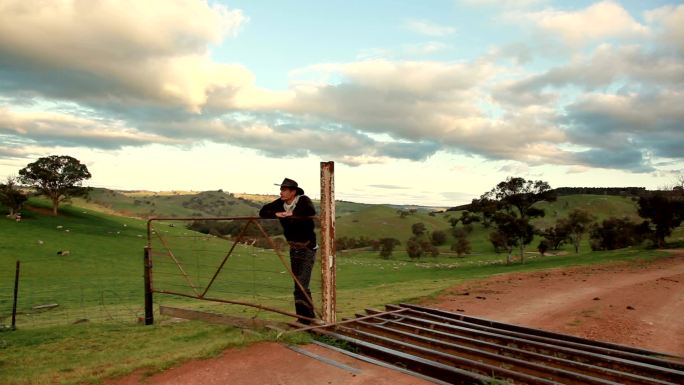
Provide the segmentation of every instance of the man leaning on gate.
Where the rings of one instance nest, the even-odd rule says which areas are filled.
[[[301,285],[294,284],[294,296],[296,315],[301,316],[298,321],[304,324],[310,324],[315,317],[314,309],[309,288],[310,278],[315,260],[317,245],[313,218],[317,214],[310,198],[304,194],[304,190],[298,186],[297,182],[286,177],[280,185],[280,197],[262,207],[258,215],[263,218],[278,218],[283,228],[285,237],[290,247],[290,259],[292,272]]]

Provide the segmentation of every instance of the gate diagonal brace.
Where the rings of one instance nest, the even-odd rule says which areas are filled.
[[[243,238],[246,231],[250,224],[254,222],[253,219],[249,219],[233,243],[230,249],[223,259],[210,281],[204,291],[200,295],[199,293],[199,298],[203,298],[206,294],[214,282],[216,278],[221,271],[226,262],[234,250],[236,246]]]
[[[176,264],[187,282],[195,294],[199,296],[199,292],[197,291],[197,287],[192,280],[188,275],[183,268],[181,263],[177,259],[166,242],[163,238],[159,233],[155,231],[155,233],[161,242],[164,247],[167,251],[168,255]]]

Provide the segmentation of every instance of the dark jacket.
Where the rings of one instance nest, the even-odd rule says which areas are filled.
[[[286,240],[291,243],[291,246],[295,246],[294,243],[301,244],[306,244],[306,248],[313,249],[317,246],[313,219],[278,218],[283,228]],[[316,215],[316,211],[310,198],[305,195],[301,195],[293,211],[293,217],[311,217]],[[275,213],[285,211],[281,198],[276,200],[263,206],[258,215],[263,218],[276,218]]]

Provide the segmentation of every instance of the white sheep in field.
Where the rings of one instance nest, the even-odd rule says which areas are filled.
[[[61,250],[57,252],[57,255],[65,256],[69,256],[70,255],[70,251],[68,250]]]

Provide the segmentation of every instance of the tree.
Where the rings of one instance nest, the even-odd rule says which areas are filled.
[[[379,240],[380,244],[380,249],[379,253],[382,258],[386,259],[390,258],[395,247],[400,244],[400,241],[394,238],[382,238]]]
[[[425,253],[429,253],[432,257],[436,257],[439,256],[439,249],[431,243],[431,241],[426,238],[423,238],[419,240],[419,244],[422,249]]]
[[[655,227],[654,235],[657,246],[661,248],[665,246],[665,238],[671,234],[673,229],[680,225],[684,216],[684,201],[678,191],[674,190],[669,194],[661,193],[656,193],[649,195],[640,196],[638,203],[639,206],[638,213],[643,218],[650,220]]]
[[[485,228],[489,228],[492,223],[492,219],[494,215],[498,209],[498,203],[494,200],[487,198],[486,193],[479,199],[473,199],[470,206],[472,212],[478,213],[482,215],[482,224]]]
[[[544,210],[533,206],[538,202],[556,200],[556,194],[552,191],[548,183],[540,180],[534,181],[518,177],[510,177],[499,183],[490,191],[482,195],[478,202],[473,201],[473,208],[490,211],[493,201],[496,205],[496,211],[493,215],[489,214],[496,225],[496,234],[494,238],[500,241],[505,238],[506,247],[514,245],[519,247],[521,263],[524,263],[524,247],[532,241],[534,229],[530,223],[531,218],[544,216]],[[510,263],[512,249],[509,249],[507,262]]]
[[[684,192],[684,174],[679,174],[681,175],[678,175],[674,183],[672,190],[681,194],[682,193]]]
[[[461,213],[460,222],[464,225],[469,225],[475,222],[480,222],[480,218],[476,215],[467,210],[465,210]]]
[[[432,256],[435,257],[439,255],[439,249],[433,245],[433,234],[428,233],[426,225],[421,222],[412,224],[411,228],[413,235],[407,242],[407,252],[410,258],[415,259],[420,258],[424,253],[428,253]],[[441,236],[439,231],[436,231],[437,235],[438,242]],[[445,242],[446,238],[446,234],[442,234]]]
[[[567,219],[559,221],[559,226],[563,228],[565,232],[567,232],[569,238],[573,244],[577,255],[579,252],[580,244],[584,235],[589,231],[591,225],[596,219],[594,216],[586,211],[578,209],[575,209],[570,212]]]
[[[422,248],[420,243],[415,237],[411,237],[407,242],[406,246],[406,250],[408,255],[411,259],[419,259],[423,254],[423,248]]]
[[[65,200],[72,196],[80,195],[84,194],[85,189],[81,187],[81,182],[92,177],[86,166],[76,159],[69,156],[59,156],[53,155],[40,158],[19,171],[20,179],[22,182],[35,188],[40,194],[45,195],[52,200],[53,215],[57,215],[60,202]]]
[[[412,232],[416,237],[420,237],[426,233],[427,229],[424,223],[420,222],[416,223],[414,223],[411,228]]]
[[[444,231],[438,230],[436,230],[431,233],[431,244],[437,246],[445,244],[447,239],[447,235]]]
[[[534,234],[534,228],[529,222],[529,218],[520,218],[513,214],[505,212],[498,212],[494,217],[494,221],[496,230],[493,233],[495,238],[503,247],[508,252],[507,259],[507,264],[511,263],[512,252],[514,247],[518,246],[520,250],[521,263],[524,263],[524,246],[528,244],[533,240]],[[489,239],[492,240],[491,234]]]
[[[8,218],[17,218],[23,204],[28,198],[23,192],[18,189],[16,177],[7,177],[5,184],[0,184],[0,202],[9,209]]]
[[[471,245],[467,237],[467,232],[463,230],[459,229],[458,234],[456,237],[456,242],[451,246],[451,250],[456,252],[458,257],[462,257],[465,253],[466,254],[470,253],[471,249]]]
[[[489,192],[484,194],[482,198],[493,199],[499,203],[499,208],[503,208],[510,212],[512,208],[517,209],[520,218],[526,218],[544,216],[543,210],[533,207],[534,204],[541,201],[546,201],[550,202],[556,200],[556,194],[552,191],[548,183],[540,180],[534,181],[518,177],[509,177],[506,181],[501,182]]]
[[[652,235],[647,220],[639,224],[627,218],[621,218],[611,217],[601,222],[601,224],[594,224],[591,229],[590,234],[591,244],[592,250],[612,250],[634,245],[638,244]]]
[[[547,243],[549,247],[554,250],[559,250],[560,246],[567,241],[568,237],[568,228],[566,225],[566,219],[563,218],[557,221],[555,226],[539,231],[539,235],[541,235]]]
[[[504,251],[509,252],[509,257],[507,261],[510,259],[510,255],[514,246],[509,240],[510,237],[506,234],[498,230],[495,230],[489,233],[489,239],[496,253],[500,253]]]
[[[549,249],[549,241],[546,239],[542,239],[539,243],[537,247],[538,250],[542,256],[544,256],[546,251]]]

